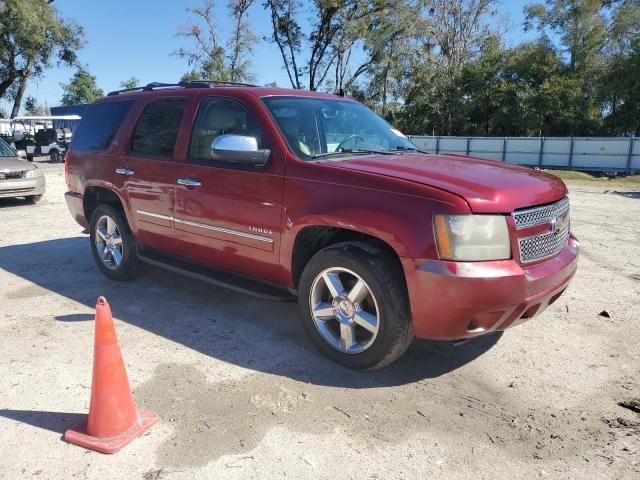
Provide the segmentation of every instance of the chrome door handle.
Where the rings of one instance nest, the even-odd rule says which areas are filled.
[[[188,178],[178,178],[177,180],[177,184],[194,187],[201,186],[202,182],[198,179],[190,178],[186,177]]]
[[[135,171],[132,169],[123,167],[119,167],[114,171],[118,174],[123,175],[130,175],[134,174]]]

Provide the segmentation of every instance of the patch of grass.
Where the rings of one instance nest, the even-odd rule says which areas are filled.
[[[559,170],[544,170],[545,172],[558,177],[565,181],[578,183],[585,182],[604,185],[623,185],[640,187],[640,175],[620,175],[613,177],[609,177],[602,174],[594,174],[581,171]]]

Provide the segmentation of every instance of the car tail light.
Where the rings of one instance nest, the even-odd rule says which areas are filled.
[[[68,188],[70,188],[69,168],[69,151],[66,151],[65,154],[64,158],[65,168],[65,182]]]

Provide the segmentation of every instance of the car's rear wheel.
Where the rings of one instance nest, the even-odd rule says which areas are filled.
[[[403,354],[410,344],[413,337],[412,323],[405,284],[401,269],[390,255],[385,250],[354,242],[333,245],[318,252],[306,266],[300,280],[299,303],[306,331],[317,348],[329,358],[349,368],[356,369],[379,369],[391,363]]]
[[[58,163],[62,162],[63,161],[63,157],[60,151],[55,149],[52,149],[49,154],[51,162]]]
[[[102,272],[108,277],[114,280],[126,280],[135,277],[139,272],[140,264],[137,254],[136,242],[128,224],[122,212],[110,205],[104,204],[99,206],[93,211],[90,227],[90,234],[91,246],[95,261]]]

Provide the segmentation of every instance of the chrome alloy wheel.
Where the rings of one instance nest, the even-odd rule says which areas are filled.
[[[371,290],[364,280],[355,273],[347,269],[338,267],[332,267],[321,272],[313,282],[310,294],[310,307],[314,325],[325,341],[338,351],[349,354],[358,354],[368,349],[374,342],[378,334],[380,324],[379,309],[375,298]]]
[[[120,231],[115,221],[106,214],[98,219],[96,226],[95,244],[97,252],[101,260],[106,267],[112,270],[118,269],[123,259],[123,243]]]

